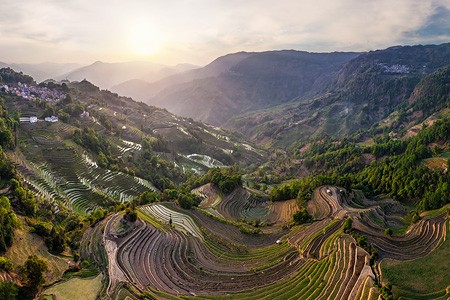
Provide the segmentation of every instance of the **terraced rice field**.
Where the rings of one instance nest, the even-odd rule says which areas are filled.
[[[168,224],[171,219],[172,221],[172,226],[181,231],[189,234],[200,239],[204,239],[202,233],[197,225],[192,218],[185,214],[180,213],[165,206],[161,204],[152,204],[138,208],[145,214],[148,214],[156,218],[160,222]]]
[[[131,282],[144,289],[149,285],[153,289],[166,293],[178,295],[190,295],[202,293],[215,293],[225,290],[236,291],[273,282],[294,272],[304,261],[298,257],[294,247],[274,245],[245,253],[235,253],[227,251],[220,246],[209,240],[203,241],[199,238],[174,230],[161,231],[147,223],[121,242],[118,247],[117,258],[120,268]],[[265,267],[263,262],[270,263]]]
[[[399,260],[409,260],[419,258],[427,255],[438,245],[442,238],[446,236],[446,218],[445,214],[442,214],[437,217],[428,219],[421,220],[412,226],[405,235],[389,237],[379,232],[369,231],[363,231],[374,247],[378,250],[380,258],[393,258]]]
[[[262,222],[267,221],[271,215],[272,211],[268,205],[269,203],[267,198],[263,198],[259,196],[254,194],[243,188],[236,189],[230,194],[223,199],[217,206],[217,210],[219,214],[228,219],[239,221],[239,220],[243,220],[250,221],[259,220]]]
[[[223,197],[218,189],[214,187],[211,183],[207,184],[193,190],[192,192],[196,194],[202,198],[202,201],[199,206],[201,208],[214,208],[219,204]]]
[[[446,170],[447,168],[447,162],[449,158],[445,157],[433,157],[435,158],[430,158],[423,161],[424,164],[429,168],[433,170],[439,171]]]
[[[292,215],[299,209],[298,204],[296,199],[292,199],[292,200],[281,201],[270,203],[268,209],[272,212],[268,220],[269,222],[273,222],[288,223],[292,221]]]
[[[154,186],[146,180],[116,171],[112,171],[98,167],[94,161],[85,154],[79,155],[75,150],[68,148],[60,148],[58,149],[48,149],[43,155],[46,162],[39,164],[30,162],[28,165],[17,165],[18,169],[26,179],[28,184],[41,195],[57,201],[63,201],[72,207],[77,211],[85,213],[107,205],[112,200],[121,202],[125,202],[147,190],[157,190]]]
[[[118,149],[119,149],[119,153],[123,155],[124,154],[127,152],[136,152],[141,150],[143,145],[136,143],[130,141],[122,140],[123,146],[121,146],[117,145]]]
[[[224,195],[216,188],[211,184],[207,184],[191,191],[198,195],[203,199],[199,206],[202,209],[221,218],[236,221],[244,221],[249,222],[257,220],[261,222],[268,222],[274,224],[284,224],[292,222],[292,214],[299,209],[296,199],[284,201],[272,202],[263,194],[255,193],[253,190],[242,188],[237,189],[228,195]]]
[[[447,233],[446,216],[442,214],[425,219],[412,226],[404,236],[387,237],[377,219],[386,217],[379,205],[366,208],[355,202],[355,206],[343,196],[337,193],[337,188],[331,188],[332,192],[327,194],[326,187],[321,187],[315,193],[317,198],[312,200],[309,209],[315,211],[320,218],[315,221],[273,233],[261,234],[244,234],[232,223],[225,223],[198,210],[183,210],[171,203],[160,203],[148,205],[138,208],[148,222],[138,221],[135,228],[124,236],[117,236],[109,225],[104,229],[104,240],[114,249],[109,256],[110,265],[109,272],[112,284],[110,290],[119,290],[122,282],[128,282],[136,289],[149,292],[157,298],[184,299],[260,299],[379,299],[379,290],[374,286],[375,274],[369,264],[370,258],[367,252],[358,246],[351,236],[343,233],[344,220],[350,216],[363,225],[354,230],[364,229],[369,241],[382,258],[396,257],[402,261],[426,256],[432,252]],[[245,190],[241,189],[231,198],[220,201],[217,208],[225,214],[232,211],[239,215],[246,209],[242,204],[231,206],[232,200],[238,194],[245,195]],[[443,289],[426,294],[417,294],[423,299],[443,299],[447,292]],[[282,207],[290,210],[292,203],[286,202]],[[403,297],[416,299],[406,292]],[[115,215],[107,224],[114,224]],[[400,285],[398,291],[404,291]],[[172,218],[172,226],[168,225]]]
[[[312,200],[308,202],[307,209],[308,213],[318,220],[323,219],[327,217],[336,215],[338,212],[343,210],[342,204],[342,200],[337,189],[333,187],[320,187],[314,191],[313,195]]]
[[[20,282],[19,277],[17,274],[4,271],[0,271],[0,282],[12,282],[17,284]]]
[[[200,154],[190,154],[185,156],[188,159],[194,162],[202,165],[208,168],[220,167],[224,167],[224,164],[221,162],[209,156]]]
[[[450,257],[450,242],[448,238],[450,231],[447,220],[447,226],[445,240],[441,243],[439,247],[426,256],[410,261],[401,261],[393,259],[386,259],[381,262],[382,277],[384,281],[388,281],[393,285],[393,289],[395,296],[401,299],[448,299],[450,296],[450,261],[446,258]]]
[[[288,243],[257,248],[242,253],[226,251],[206,238],[203,244],[200,239],[177,231],[169,230],[162,231],[149,224],[144,224],[126,239],[118,241],[119,247],[117,258],[120,268],[131,282],[142,289],[149,288],[158,295],[191,296],[202,299],[353,299],[367,299],[362,297],[371,291],[370,281],[373,275],[366,259],[367,253],[356,245],[349,236],[341,236],[341,222],[335,222],[326,231],[308,244],[306,252],[310,251],[323,254],[319,260],[301,255]],[[361,296],[357,297],[358,292]]]

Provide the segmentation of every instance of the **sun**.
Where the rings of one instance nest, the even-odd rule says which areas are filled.
[[[150,56],[156,53],[161,50],[163,43],[163,37],[160,31],[150,24],[141,22],[135,25],[130,31],[129,38],[129,45],[131,52],[136,55],[141,56]]]

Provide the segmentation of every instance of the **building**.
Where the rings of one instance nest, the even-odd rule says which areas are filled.
[[[90,115],[89,112],[85,111],[82,111],[84,112],[80,114],[81,119],[82,118],[87,117],[85,118],[89,118]]]
[[[30,123],[36,123],[38,120],[39,119],[35,116],[31,116],[30,119]]]
[[[47,122],[51,122],[54,123],[58,121],[58,117],[54,116],[50,116],[52,117],[45,117],[45,121]]]

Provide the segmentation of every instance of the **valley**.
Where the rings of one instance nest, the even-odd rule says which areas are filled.
[[[242,52],[223,56],[204,67],[182,71],[153,83],[150,103],[164,108],[148,105],[99,87],[87,80],[53,80],[37,84],[32,77],[8,68],[0,69],[0,224],[0,294],[10,290],[21,299],[79,299],[78,289],[89,299],[448,299],[450,287],[448,249],[450,177],[449,172],[450,128],[448,74],[448,44],[396,47],[364,53],[340,52],[318,54],[299,51]],[[33,267],[41,275],[33,279]],[[423,276],[434,278],[430,284]]]

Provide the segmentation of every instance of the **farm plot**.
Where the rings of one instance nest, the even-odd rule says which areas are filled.
[[[171,209],[161,204],[151,204],[146,206],[140,207],[139,210],[145,214],[148,214],[154,217],[159,221],[166,224],[169,224],[169,221],[172,220],[172,225],[177,229],[183,232],[190,234],[195,237],[203,239],[202,233],[197,225],[192,218],[184,214]]]
[[[227,247],[234,249],[241,249],[245,250],[260,247],[264,247],[276,244],[274,243],[289,231],[287,229],[275,231],[269,234],[244,234],[237,226],[219,221],[221,219],[216,219],[210,215],[206,214],[199,210],[191,210],[186,212],[186,214],[190,215],[197,223],[201,227],[205,229],[216,239]]]
[[[149,287],[154,291],[181,296],[190,296],[197,295],[201,298],[274,299],[298,299],[304,295],[313,295],[317,298],[325,299],[329,297],[340,299],[354,298],[359,290],[363,289],[371,270],[367,265],[367,253],[356,245],[351,237],[342,238],[340,229],[343,221],[326,219],[306,226],[301,226],[295,229],[293,234],[281,238],[282,245],[275,244],[257,247],[246,250],[230,250],[209,237],[217,231],[215,226],[207,226],[201,240],[193,234],[186,235],[169,229],[160,230],[147,223],[143,229],[119,240],[117,260],[121,269],[130,281],[142,289]],[[159,204],[142,207],[150,214],[167,224],[169,218],[181,214],[180,219],[184,219],[188,216]],[[206,224],[209,217],[198,211],[192,213],[194,218],[200,220],[200,224]],[[302,250],[302,257],[293,245]],[[243,293],[233,294],[240,291]]]
[[[221,200],[222,196],[219,190],[216,188],[210,183],[204,185],[193,190],[191,191],[195,194],[201,197],[202,201],[199,206],[201,208],[206,208],[210,207],[215,208]]]
[[[438,171],[447,170],[447,164],[448,158],[446,157],[434,157],[424,160],[423,162],[427,167],[433,170]]]
[[[292,221],[292,217],[295,212],[299,209],[296,198],[291,200],[281,201],[274,202],[270,204],[269,203],[268,209],[272,212],[268,220],[269,222],[278,223],[288,223]]]
[[[313,299],[368,299],[366,298],[357,298],[356,295],[359,289],[364,286],[365,282],[373,277],[366,262],[367,253],[356,246],[350,237],[342,237],[335,242],[333,250],[328,256],[321,260],[308,259],[298,270],[293,276],[281,280],[275,283],[262,287],[239,293],[232,293],[222,296],[209,296],[201,295],[197,298],[204,299]]]
[[[98,167],[96,163],[85,154],[80,155],[75,149],[59,147],[55,149],[51,148],[42,152],[44,163],[39,164],[31,162],[28,164],[29,168],[22,173],[31,186],[42,195],[52,199],[64,201],[77,211],[84,213],[106,206],[113,201],[125,202],[147,190],[157,190],[154,186],[146,180],[116,171],[112,171]]]
[[[338,212],[343,210],[342,204],[342,200],[338,190],[333,187],[320,187],[314,191],[312,199],[308,202],[307,206],[307,210],[310,215],[319,220],[327,217],[336,215]]]
[[[141,150],[143,145],[136,143],[130,141],[122,140],[123,146],[117,145],[120,154],[122,155],[126,153],[127,152],[136,152]]]
[[[197,154],[190,154],[185,156],[188,159],[196,163],[204,166],[208,168],[220,167],[224,167],[225,165],[221,162],[207,155]]]
[[[0,282],[11,282],[13,283],[20,284],[20,279],[18,275],[19,274],[11,273],[13,272],[0,271]]]
[[[176,295],[195,295],[201,293],[216,293],[224,291],[237,291],[272,283],[291,274],[302,265],[303,261],[299,258],[294,249],[288,247],[283,251],[279,251],[278,245],[259,251],[261,253],[249,253],[260,257],[249,267],[245,263],[249,259],[244,255],[241,259],[238,253],[229,253],[215,246],[214,251],[211,250],[212,245],[207,247],[200,239],[171,230],[164,232],[158,230],[150,224],[146,224],[144,229],[126,239],[119,246],[117,254],[117,260],[121,269],[133,283],[144,289],[150,286],[153,290]],[[265,267],[260,261],[268,257],[275,260]]]
[[[258,220],[262,222],[267,221],[270,217],[272,210],[267,199],[254,194],[243,188],[237,188],[217,205],[217,212],[226,218],[237,221],[242,220],[251,221]]]
[[[357,229],[367,236],[372,245],[378,250],[380,258],[391,258],[399,260],[411,260],[428,255],[439,243],[442,239],[446,237],[446,214],[442,214],[433,218],[421,220],[412,226],[404,236],[394,236],[390,237],[385,235],[381,232],[371,231],[362,231]]]
[[[392,259],[384,259],[381,263],[381,267],[383,280],[388,281],[393,285],[393,292],[396,297],[403,297],[400,299],[447,299],[450,295],[449,284],[450,286],[450,259],[444,259],[450,257],[450,242],[447,237],[440,246],[425,257],[410,261],[400,261]],[[447,234],[450,233],[450,229],[447,226]]]
[[[75,300],[79,299],[88,300],[93,300],[97,299],[99,293],[102,287],[102,274],[92,278],[73,278],[67,281],[53,285],[42,292],[42,296],[50,296],[58,300]]]

